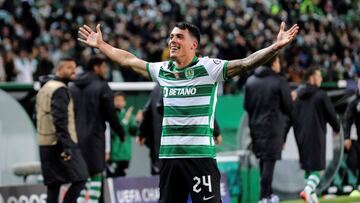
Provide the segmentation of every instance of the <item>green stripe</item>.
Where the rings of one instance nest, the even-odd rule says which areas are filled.
[[[182,71],[176,71],[172,72],[172,71],[165,70],[161,68],[159,72],[159,77],[168,80],[187,80],[200,77],[207,76],[208,76],[208,74],[204,66],[201,65],[201,66],[186,68]],[[186,77],[186,74],[189,68],[193,70],[193,76],[189,77],[190,76]]]
[[[98,200],[101,195],[97,196],[91,195],[89,195],[90,199],[93,200]]]
[[[227,70],[228,61],[226,61],[223,66],[223,79],[225,80],[229,79],[227,77],[227,72],[226,74]]]
[[[178,98],[191,97],[206,96],[210,96],[212,92],[214,85],[210,84],[206,85],[188,86],[177,86],[179,87],[173,86],[162,86],[162,95],[167,98]]]
[[[162,136],[180,136],[178,135],[187,136],[212,136],[211,131],[208,125],[188,125],[184,126],[180,125],[167,125],[169,126],[164,126],[162,132]]]
[[[209,114],[209,118],[208,123],[210,129],[211,119],[214,120],[213,110],[214,100],[217,95],[215,95],[217,88],[218,83],[216,82],[215,82],[213,87],[212,90],[210,101],[210,103],[209,107],[211,108]],[[211,145],[213,141],[213,140],[212,138],[210,141]],[[213,129],[211,129],[211,133],[213,133]]]
[[[215,157],[215,148],[214,146],[194,145],[167,145],[165,146],[161,146],[160,149],[160,157],[173,157],[180,156],[199,157]]]
[[[149,69],[150,69],[150,64],[148,63],[146,63],[146,69],[149,76],[150,81],[152,81],[153,80]]]
[[[208,116],[209,112],[209,105],[200,105],[196,106],[164,106],[164,117],[191,117],[204,116]]]

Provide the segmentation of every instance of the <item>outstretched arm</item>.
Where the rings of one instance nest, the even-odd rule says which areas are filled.
[[[98,48],[104,54],[112,60],[118,63],[123,67],[129,68],[138,73],[146,78],[150,78],[146,69],[146,64],[147,62],[138,58],[134,55],[127,51],[116,48],[107,43],[103,40],[102,33],[100,29],[100,23],[96,27],[96,32],[93,31],[89,26],[85,25],[79,28],[79,35],[83,38],[78,38],[78,40],[91,47]]]
[[[277,41],[270,46],[266,48],[260,50],[254,53],[243,59],[233,60],[228,63],[226,71],[226,78],[230,78],[239,74],[255,68],[265,63],[278,53],[279,50],[291,42],[295,38],[299,28],[297,24],[293,25],[288,31],[285,31],[285,24],[283,21],[280,26],[280,30],[277,37]]]

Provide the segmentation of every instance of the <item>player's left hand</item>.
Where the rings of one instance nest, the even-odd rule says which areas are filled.
[[[299,28],[300,27],[296,24],[292,26],[289,30],[285,31],[285,24],[283,21],[280,26],[280,30],[278,34],[276,43],[274,44],[276,45],[275,48],[277,50],[279,50],[288,44],[293,40],[294,40],[298,32]]]

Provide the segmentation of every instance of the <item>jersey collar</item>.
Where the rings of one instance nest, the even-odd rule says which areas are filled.
[[[179,72],[184,71],[185,69],[194,65],[199,61],[198,57],[195,55],[191,62],[183,68],[179,69],[181,68],[176,67],[176,66],[173,60],[170,60],[168,66],[169,70],[173,71],[174,70],[178,71]]]

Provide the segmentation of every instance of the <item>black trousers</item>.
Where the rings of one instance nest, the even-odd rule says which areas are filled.
[[[107,177],[122,177],[126,176],[126,169],[130,168],[129,167],[129,161],[109,161],[108,165],[110,165],[111,168],[114,162],[116,165],[116,167],[111,169],[108,166],[107,168]]]
[[[261,182],[261,186],[260,199],[266,198],[270,198],[272,193],[272,183],[274,171],[275,164],[276,160],[268,159],[260,159],[260,168]]]
[[[81,191],[85,186],[86,181],[80,181],[78,182],[73,182],[67,191],[64,198],[63,203],[76,203]],[[49,184],[51,185],[47,185],[47,203],[58,203],[61,184]]]
[[[217,167],[216,160],[211,158],[179,158],[175,159],[162,159],[162,167],[160,171],[160,203],[186,203],[189,195],[190,194],[193,203],[200,203],[204,202],[209,203],[217,203],[221,202],[220,189],[220,173]]]

